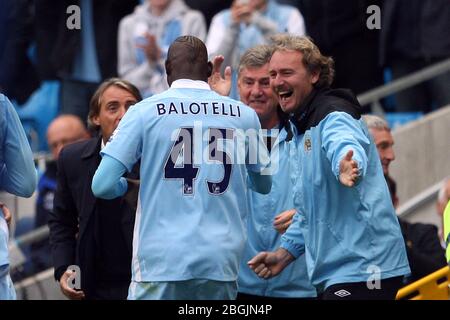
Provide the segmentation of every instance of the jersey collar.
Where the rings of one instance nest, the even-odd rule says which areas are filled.
[[[172,82],[171,88],[183,88],[196,89],[200,89],[211,90],[210,86],[206,82],[199,80],[183,79],[179,79]]]

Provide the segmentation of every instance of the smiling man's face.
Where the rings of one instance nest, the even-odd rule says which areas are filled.
[[[261,67],[250,67],[244,68],[240,71],[238,79],[238,88],[241,101],[253,108],[258,115],[263,128],[270,129],[278,123],[277,104],[278,104],[277,100],[274,96],[271,88],[268,70],[270,65],[268,63]]]
[[[274,52],[270,61],[269,73],[270,75],[270,83],[273,91],[278,100],[282,110],[286,113],[292,113],[305,99],[309,95],[313,89],[313,84],[318,81],[319,75],[308,72],[302,62],[303,56],[301,52],[293,50],[279,50]]]

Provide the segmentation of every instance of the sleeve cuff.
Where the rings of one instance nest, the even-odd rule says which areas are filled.
[[[304,254],[305,250],[304,245],[301,245],[295,244],[289,240],[285,239],[284,240],[282,236],[280,247],[288,251],[293,257],[297,259],[300,255]]]

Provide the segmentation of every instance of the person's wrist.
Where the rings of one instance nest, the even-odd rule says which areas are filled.
[[[283,248],[279,248],[276,252],[277,260],[283,263],[283,265],[286,265],[290,263],[294,258],[293,256],[287,249]]]

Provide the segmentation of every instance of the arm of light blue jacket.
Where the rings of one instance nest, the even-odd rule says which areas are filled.
[[[294,216],[291,224],[281,238],[281,242],[280,247],[285,249],[295,258],[297,258],[305,252],[305,244],[304,237],[299,226],[301,217],[297,211]]]
[[[114,158],[105,154],[102,159],[98,168],[97,169],[92,182],[92,191],[95,197],[105,199],[113,199],[118,197],[124,195],[128,188],[127,180],[122,176],[127,170],[125,166],[121,162]]]
[[[272,166],[270,154],[264,141],[262,132],[259,121],[255,112],[253,112],[256,130],[249,133],[246,138],[247,140],[248,148],[246,156],[246,166],[248,174],[248,178],[247,182],[249,187],[253,190],[261,194],[267,194],[270,192],[272,185]]]
[[[340,161],[342,160],[349,150],[353,150],[353,159],[358,163],[359,177],[364,177],[367,169],[368,158],[365,150],[363,146],[367,146],[370,144],[370,140],[365,134],[360,122],[345,112],[331,112],[323,121],[321,135],[322,147],[326,153],[328,159],[332,165],[332,170],[336,178],[339,179],[340,169],[339,171]]]
[[[0,169],[0,183],[2,188],[6,191],[12,194],[23,197],[31,197],[37,185],[37,172],[34,165],[33,156],[29,143],[19,118],[14,108],[7,98],[0,96],[0,106],[3,110],[5,123],[5,132],[0,133],[4,135],[3,145],[4,163]]]

